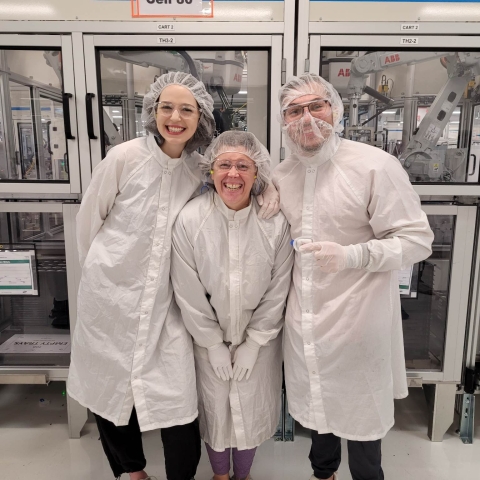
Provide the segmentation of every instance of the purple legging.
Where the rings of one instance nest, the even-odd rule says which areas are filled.
[[[212,468],[215,475],[225,475],[230,473],[230,453],[232,450],[234,476],[236,480],[242,480],[248,477],[254,458],[256,452],[256,448],[244,450],[239,450],[236,448],[228,448],[221,452],[216,452],[207,444],[205,444]]]

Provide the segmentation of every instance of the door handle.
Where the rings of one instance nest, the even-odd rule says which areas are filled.
[[[70,107],[70,106],[69,102],[72,97],[73,99],[73,95],[69,93],[63,93],[63,106],[64,122],[65,134],[67,139],[70,140],[75,140],[75,138],[72,134],[71,130]]]
[[[472,172],[467,174],[470,176],[474,174],[476,170],[476,155],[474,154],[470,154],[471,157],[473,157],[473,165]]]
[[[93,98],[95,98],[95,94],[91,93],[87,93],[86,96],[86,109],[87,123],[87,127],[88,135],[90,140],[97,140],[98,138],[95,134],[94,130],[93,117]]]

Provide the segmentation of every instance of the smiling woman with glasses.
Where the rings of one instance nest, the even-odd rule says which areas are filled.
[[[273,435],[278,422],[281,400],[282,366],[281,347],[284,303],[289,289],[293,255],[289,229],[284,216],[280,213],[268,221],[257,218],[258,206],[255,196],[264,190],[270,178],[270,159],[267,151],[252,133],[233,131],[221,134],[206,152],[201,167],[215,188],[188,203],[179,216],[172,232],[172,279],[175,294],[185,325],[193,338],[198,390],[200,432],[205,443],[214,474],[213,480],[229,480],[230,460],[232,455],[235,480],[248,479],[257,446]]]

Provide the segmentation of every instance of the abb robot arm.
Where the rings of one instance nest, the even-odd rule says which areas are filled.
[[[446,177],[442,178],[444,169],[439,167],[446,162],[446,155],[450,157],[456,156],[455,160],[457,164],[465,161],[461,149],[452,149],[447,153],[438,151],[437,144],[454,110],[457,106],[470,80],[480,74],[480,52],[437,52],[374,52],[358,58],[352,61],[349,85],[349,97],[351,109],[354,113],[351,123],[358,126],[358,108],[354,107],[365,90],[366,79],[369,74],[380,71],[393,66],[415,64],[437,58],[444,58],[449,79],[439,92],[417,130],[403,151],[399,158],[407,171],[412,175],[418,174],[419,178],[426,177],[430,180],[443,179],[447,181],[451,180],[451,170]],[[410,170],[414,164],[421,165],[416,172]]]

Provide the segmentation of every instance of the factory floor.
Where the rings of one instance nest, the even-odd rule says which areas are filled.
[[[46,386],[0,386],[0,479],[8,480],[113,480],[112,475],[101,447],[95,422],[91,417],[83,429],[81,440],[68,439],[66,401],[63,382],[56,382]],[[427,409],[422,389],[416,388],[410,390],[410,397],[396,403],[396,423],[383,442],[383,466],[386,480],[429,480],[480,479],[480,398],[477,398],[475,439],[473,445],[464,445],[455,433],[456,423],[448,431],[442,443],[431,443],[427,436]],[[252,471],[253,480],[308,480],[312,472],[307,458],[310,442],[308,432],[297,425],[295,441],[286,443],[269,440],[259,447]],[[161,480],[165,480],[162,446],[159,431],[144,434],[144,447],[148,463],[147,471]],[[196,480],[210,480],[212,475],[207,456],[204,450],[197,475]],[[345,454],[339,473],[339,480],[351,479]],[[128,476],[124,475],[121,480],[127,480]]]

